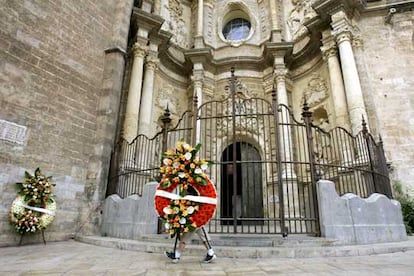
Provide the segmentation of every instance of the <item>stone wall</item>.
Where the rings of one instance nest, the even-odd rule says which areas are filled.
[[[101,202],[104,197],[108,166],[117,120],[119,97],[117,93],[122,78],[123,66],[123,57],[114,53],[105,53],[105,49],[116,46],[125,48],[129,25],[129,17],[133,1],[124,1],[120,4],[113,0],[72,2],[68,1],[13,1],[3,1],[0,12],[0,115],[1,122],[0,155],[0,245],[16,244],[20,237],[8,223],[9,208],[17,193],[16,182],[23,181],[24,171],[33,172],[39,166],[46,175],[51,175],[57,185],[54,190],[58,208],[55,220],[45,233],[47,241],[67,239],[82,230],[88,233],[98,232]],[[41,240],[40,235],[24,238],[24,244]],[[19,130],[19,136],[15,135],[15,130]]]
[[[413,167],[414,157],[414,135],[413,131],[414,123],[414,80],[412,76],[414,71],[414,12],[410,11],[394,14],[389,24],[385,24],[385,11],[362,15],[358,23],[361,34],[362,46],[356,53],[362,88],[368,112],[375,116],[370,118],[371,125],[376,125],[375,133],[382,136],[388,161],[392,162],[393,173],[392,178],[399,181],[411,190],[412,197],[414,194],[414,172]]]

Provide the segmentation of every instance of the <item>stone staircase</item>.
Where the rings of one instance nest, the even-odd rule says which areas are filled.
[[[410,237],[407,241],[400,242],[357,245],[345,245],[341,244],[337,241],[303,235],[291,235],[285,238],[278,235],[269,235],[245,234],[241,235],[227,234],[211,234],[212,241],[216,254],[221,257],[238,258],[301,258],[334,257],[359,256],[378,254],[382,254],[414,250],[414,237]],[[162,234],[158,234],[142,236],[139,240],[133,240],[96,236],[76,236],[75,240],[82,242],[105,247],[119,248],[120,249],[162,254],[165,251],[171,251],[174,246],[174,239],[170,239],[168,235]],[[195,234],[191,244],[187,245],[185,255],[203,256],[205,253],[205,249]]]

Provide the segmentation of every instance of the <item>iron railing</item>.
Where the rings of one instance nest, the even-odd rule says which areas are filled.
[[[236,80],[233,73],[230,82],[230,95],[227,99],[210,101],[198,106],[197,98],[194,99],[193,111],[186,111],[175,126],[170,128],[171,118],[167,108],[162,120],[164,124],[162,131],[152,138],[140,135],[131,143],[121,140],[114,152],[111,163],[112,168],[108,186],[108,195],[115,193],[124,198],[133,194],[142,195],[143,187],[149,180],[160,180],[159,169],[163,152],[173,147],[178,140],[190,141],[194,144],[200,142],[204,145],[199,153],[201,158],[212,160],[214,164],[207,173],[216,185],[219,197],[216,213],[208,225],[210,232],[229,233],[303,233],[319,235],[319,228],[316,191],[316,182],[321,179],[334,181],[338,194],[353,193],[365,198],[374,193],[382,193],[392,198],[387,166],[381,140],[377,143],[368,132],[365,122],[362,120],[362,131],[355,137],[343,128],[338,127],[328,131],[313,125],[311,109],[304,103],[301,121],[297,121],[288,107],[277,103],[276,93],[272,92],[272,100],[250,97],[237,90]]]

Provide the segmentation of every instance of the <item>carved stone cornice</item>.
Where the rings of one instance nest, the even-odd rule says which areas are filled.
[[[313,8],[323,20],[329,20],[329,17],[336,13],[340,11],[344,11],[345,13],[350,14],[352,13],[352,8],[354,5],[355,0],[320,0],[315,2],[312,6]]]
[[[139,31],[140,27],[141,28],[145,30],[149,33],[158,33],[161,27],[165,20],[160,16],[153,13],[149,13],[144,11],[144,10],[134,7],[133,10],[132,17]]]

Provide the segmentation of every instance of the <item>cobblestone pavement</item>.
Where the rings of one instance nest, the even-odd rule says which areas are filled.
[[[158,276],[169,275],[180,275],[184,276],[195,275],[254,275],[297,275],[301,276],[308,275],[389,275],[393,276],[414,275],[414,250],[389,254],[365,256],[344,257],[306,258],[295,259],[291,258],[274,258],[258,259],[236,258],[217,258],[215,262],[210,264],[204,264],[199,261],[204,256],[183,256],[178,264],[170,263],[161,253],[148,253],[101,247],[71,240],[63,242],[49,242],[46,246],[42,244],[0,248],[0,275],[134,275],[153,275]]]

